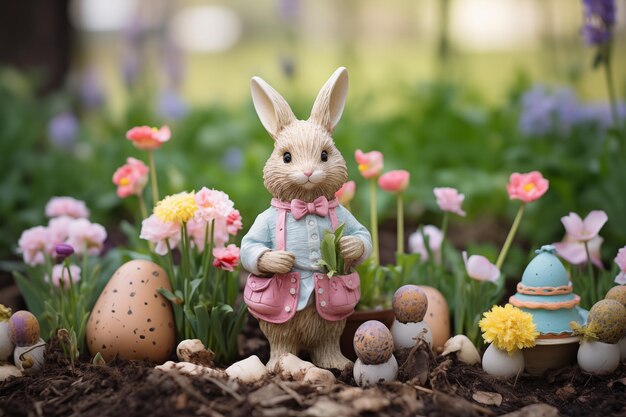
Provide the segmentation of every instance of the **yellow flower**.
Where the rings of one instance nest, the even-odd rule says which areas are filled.
[[[158,219],[164,222],[174,222],[185,223],[193,217],[198,207],[195,201],[195,197],[194,193],[181,192],[180,193],[165,197],[163,200],[159,201],[154,209],[154,213]]]
[[[490,311],[483,314],[484,318],[480,320],[479,325],[483,333],[483,337],[486,342],[494,344],[496,348],[512,353],[514,350],[535,346],[535,340],[539,334],[533,321],[532,315],[521,310],[507,303],[505,307],[495,306]]]

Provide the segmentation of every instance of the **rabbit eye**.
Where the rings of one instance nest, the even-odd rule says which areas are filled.
[[[326,152],[325,150],[321,152],[321,159],[324,163],[325,162],[328,160],[328,155],[327,150]]]
[[[289,152],[285,152],[283,155],[283,159],[284,163],[290,163],[292,159],[292,157],[290,153]]]

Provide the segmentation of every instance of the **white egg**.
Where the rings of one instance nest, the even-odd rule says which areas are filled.
[[[6,361],[10,358],[13,353],[15,347],[10,337],[9,330],[8,322],[8,320],[0,321],[0,361]]]
[[[395,319],[391,329],[395,349],[404,348],[413,348],[417,342],[417,338],[420,338],[426,342],[432,350],[433,337],[432,332],[427,324],[423,321],[421,321],[416,323],[412,322],[403,323]]]
[[[19,346],[15,348],[14,355],[14,362],[17,368],[27,374],[33,374],[40,371],[44,363],[44,355],[46,347],[46,343],[43,339],[39,338],[38,342],[34,345],[30,346]]]
[[[602,375],[609,374],[616,370],[619,365],[620,359],[620,350],[618,344],[611,344],[595,341],[589,342],[582,342],[578,350],[577,358],[578,364],[582,370],[597,375]]]
[[[362,386],[374,385],[380,382],[390,381],[394,381],[397,379],[398,369],[398,362],[392,354],[388,361],[381,364],[370,364],[372,365],[365,364],[359,359],[356,360],[353,370],[353,375],[357,385]]]
[[[620,349],[620,361],[626,361],[626,336],[623,336],[618,343],[619,351]]]
[[[510,354],[504,350],[499,349],[492,344],[489,345],[484,354],[482,360],[482,366],[485,372],[493,376],[504,378],[511,378],[516,376],[521,373],[524,367],[524,358],[522,353],[519,349]]]

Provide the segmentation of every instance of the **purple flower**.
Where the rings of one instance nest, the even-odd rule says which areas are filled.
[[[79,124],[78,120],[74,114],[69,112],[65,112],[56,115],[49,121],[47,129],[49,138],[53,144],[61,148],[67,149],[72,147],[76,141],[76,137],[79,130]]]
[[[583,0],[584,15],[586,19],[592,20],[595,17],[601,18],[600,19],[605,25],[610,26],[614,25],[615,22],[616,10],[615,0]]]
[[[521,99],[522,111],[519,122],[519,128],[526,136],[542,136],[550,133],[555,132],[561,135],[567,135],[578,121],[580,112],[580,106],[573,90],[566,88],[560,88],[552,92],[547,91],[545,87],[541,85],[536,85],[531,89],[524,93]]]
[[[244,157],[242,152],[239,148],[235,147],[229,147],[225,153],[223,159],[223,165],[226,170],[230,172],[237,172],[242,168],[243,162]]]
[[[71,245],[63,243],[60,243],[55,246],[55,251],[58,257],[62,259],[66,258],[70,256],[74,253],[74,249]]]
[[[189,106],[175,90],[171,89],[166,89],[160,93],[157,104],[157,113],[162,117],[168,119],[177,120],[186,116],[189,110]]]
[[[301,0],[279,0],[277,5],[277,9],[279,17],[285,21],[290,22],[296,24],[299,19],[301,12],[302,5],[301,4]]]
[[[102,86],[101,75],[97,68],[93,66],[82,74],[79,90],[79,94],[82,104],[89,109],[97,109],[101,107],[105,100],[105,98]]]
[[[585,22],[581,31],[583,37],[588,45],[600,45],[608,42],[611,38],[611,31],[612,27],[615,23],[616,8],[614,0],[583,0],[583,10]]]
[[[611,32],[607,29],[603,27],[597,27],[590,23],[585,23],[581,31],[581,33],[587,44],[591,46],[603,44],[609,41],[611,37]]]

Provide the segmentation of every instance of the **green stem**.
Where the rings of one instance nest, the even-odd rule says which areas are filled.
[[[214,220],[212,219],[207,224],[205,232],[205,241],[203,257],[202,265],[203,269],[203,280],[201,285],[200,298],[205,299],[208,283],[210,279],[211,266],[212,260],[213,243],[214,239]]]
[[[497,259],[496,265],[500,270],[502,266],[509,250],[514,237],[516,233],[524,213],[526,204],[522,203],[518,211],[508,235],[506,239],[503,247]]]
[[[445,211],[443,216],[441,229],[442,233],[441,250],[440,248],[441,258],[441,264],[444,269],[445,269],[445,246],[446,246],[445,242],[447,231],[449,220],[449,212]]]
[[[610,102],[613,125],[615,129],[621,132],[621,127],[618,114],[617,107],[617,102],[611,66],[611,55],[612,43],[610,40],[606,45],[604,53],[604,66],[605,76]]]
[[[588,275],[589,280],[590,278],[590,288],[591,286],[590,292],[592,299],[589,304],[595,303],[598,299],[597,288],[593,266],[591,260],[590,253],[588,245],[588,241],[584,242],[586,256]]]
[[[370,180],[370,216],[371,232],[373,248],[371,257],[373,260],[375,266],[379,266],[379,248],[378,233],[377,210],[377,203],[376,199],[377,193],[377,182],[375,177]]]
[[[139,194],[138,195],[139,205],[142,218],[142,219],[146,219],[148,216],[147,208],[146,207],[145,200],[142,193],[141,193]]]
[[[151,183],[153,206],[155,206],[159,200],[158,186],[157,177],[156,167],[153,149],[148,151],[149,156]]]
[[[402,193],[398,191],[397,196],[397,254],[404,254],[405,251],[404,246],[404,219],[403,200]]]

